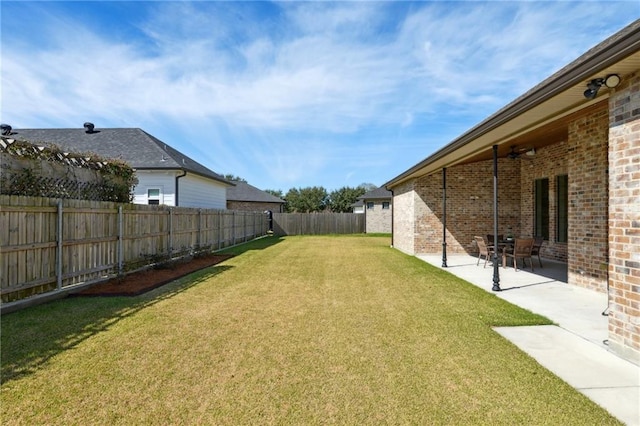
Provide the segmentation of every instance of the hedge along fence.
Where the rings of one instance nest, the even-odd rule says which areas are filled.
[[[353,234],[365,232],[365,221],[366,219],[364,214],[345,213],[273,213],[273,230],[276,235],[312,235],[335,234]]]
[[[3,304],[33,296],[66,291],[168,260],[214,251],[268,234],[268,221],[265,213],[127,204],[118,203],[0,195],[0,286]]]

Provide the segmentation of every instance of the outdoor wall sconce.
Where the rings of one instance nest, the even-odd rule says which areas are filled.
[[[609,88],[614,88],[620,83],[621,79],[619,75],[615,74],[611,74],[603,78],[597,78],[590,81],[587,85],[587,89],[584,93],[584,97],[588,99],[594,99],[597,95],[598,91],[602,85],[604,85]]]

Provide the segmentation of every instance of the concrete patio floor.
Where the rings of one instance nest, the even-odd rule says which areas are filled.
[[[478,258],[467,255],[448,255],[446,268],[442,268],[442,255],[416,255],[421,259],[437,267],[445,270],[509,302],[550,319],[558,325],[521,327],[496,327],[496,331],[535,359],[543,366],[598,404],[627,425],[640,425],[640,366],[621,358],[608,349],[607,295],[567,284],[567,273],[566,264],[543,259],[543,269],[534,259],[534,273],[529,269],[515,271],[512,267],[500,268],[500,292],[493,292],[493,267],[490,261],[485,269],[483,259],[477,267]]]

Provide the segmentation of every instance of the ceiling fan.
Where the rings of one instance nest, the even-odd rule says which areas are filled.
[[[510,151],[507,155],[508,158],[513,159],[519,159],[524,153],[524,159],[531,159],[535,156],[536,152],[535,153],[535,148],[531,148],[525,147],[518,148],[513,144]]]

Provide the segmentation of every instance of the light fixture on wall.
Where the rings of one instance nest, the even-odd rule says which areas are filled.
[[[593,99],[596,97],[599,90],[602,85],[604,85],[609,88],[614,88],[620,83],[621,79],[619,75],[615,74],[610,74],[603,78],[597,78],[590,81],[587,85],[587,89],[584,93],[584,97],[588,99]]]

